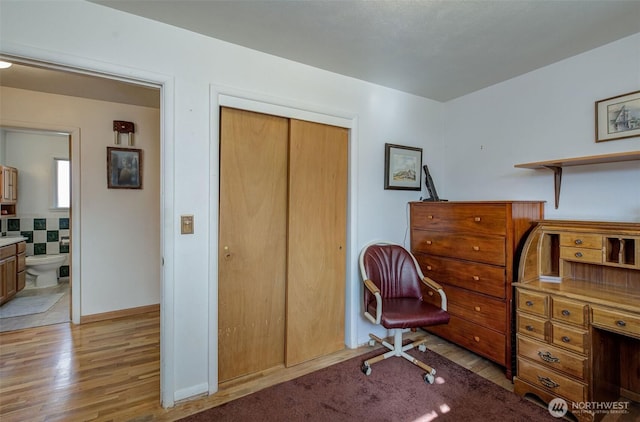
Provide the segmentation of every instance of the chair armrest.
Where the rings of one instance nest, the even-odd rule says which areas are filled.
[[[381,324],[382,306],[382,300],[379,288],[375,285],[373,281],[367,278],[364,282],[365,287],[375,296],[376,302],[376,314],[375,319],[365,308],[365,316],[372,322],[376,324]]]
[[[375,295],[376,293],[380,295],[380,291],[378,287],[374,284],[372,280],[368,279],[364,281],[364,283],[365,285],[370,292]]]
[[[447,298],[442,286],[433,280],[425,276],[422,280],[427,286],[436,291],[440,294],[441,300],[441,309],[445,311],[447,311]]]
[[[443,287],[436,282],[428,277],[423,277],[422,281],[428,286],[434,290],[441,290],[442,288]]]

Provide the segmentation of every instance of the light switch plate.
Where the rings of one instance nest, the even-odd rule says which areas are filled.
[[[193,215],[182,215],[181,218],[181,234],[193,234],[194,232],[194,219]]]

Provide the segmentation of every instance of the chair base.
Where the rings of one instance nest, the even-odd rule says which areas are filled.
[[[365,375],[371,375],[371,365],[394,356],[402,357],[410,362],[426,371],[423,377],[424,381],[429,384],[433,384],[435,380],[436,370],[405,352],[418,346],[420,351],[424,352],[426,348],[425,344],[427,340],[423,338],[406,345],[402,346],[402,339],[403,329],[394,329],[394,343],[393,345],[382,339],[370,333],[369,335],[371,339],[370,344],[377,342],[386,347],[389,351],[371,358],[363,362],[361,369]]]

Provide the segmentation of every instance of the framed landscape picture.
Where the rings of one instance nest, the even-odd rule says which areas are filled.
[[[596,131],[596,142],[606,141],[634,137],[640,136],[640,91],[636,91],[630,93],[617,96],[595,102]]]
[[[108,188],[113,189],[142,189],[143,159],[142,154],[142,150],[125,148],[107,147],[107,176]]]
[[[410,147],[386,143],[385,146],[385,176],[384,189],[399,190],[412,190],[421,191],[422,148]]]

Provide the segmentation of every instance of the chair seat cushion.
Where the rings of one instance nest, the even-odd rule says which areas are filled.
[[[416,328],[434,325],[447,324],[450,318],[447,312],[436,306],[416,298],[386,298],[383,302],[381,321],[381,325],[388,329],[399,328]],[[368,311],[374,316],[376,311],[375,301],[369,307]]]

